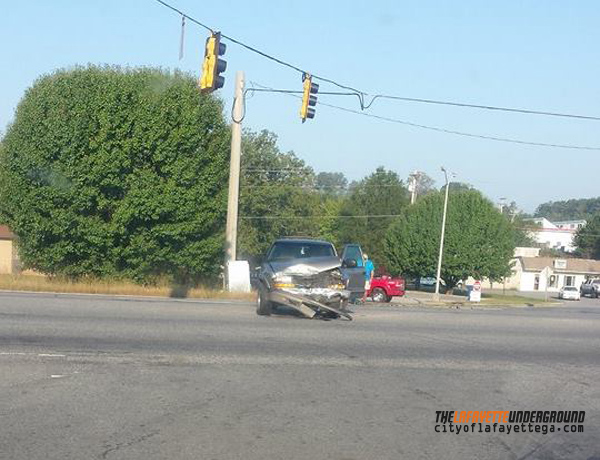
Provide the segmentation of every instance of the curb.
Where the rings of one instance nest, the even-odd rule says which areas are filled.
[[[229,299],[192,298],[194,297],[184,298],[157,296],[128,295],[124,294],[85,293],[58,292],[50,291],[38,291],[12,290],[0,289],[0,294],[14,294],[41,295],[59,297],[67,297],[72,296],[94,298],[94,297],[105,298],[109,298],[117,300],[143,301],[170,302],[197,303],[226,304],[251,304],[252,300]]]

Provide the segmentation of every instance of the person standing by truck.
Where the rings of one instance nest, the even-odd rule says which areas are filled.
[[[363,302],[367,302],[366,301],[367,294],[370,289],[372,280],[373,280],[375,268],[373,262],[371,261],[366,253],[363,253],[364,264],[365,268],[365,288],[362,300]]]

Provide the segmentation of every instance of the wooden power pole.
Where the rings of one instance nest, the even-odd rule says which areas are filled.
[[[242,127],[241,123],[244,115],[244,106],[243,101],[244,93],[244,71],[238,71],[236,75],[232,125],[230,169],[228,200],[226,231],[226,257],[225,259],[226,267],[229,262],[236,260],[237,254],[237,237],[238,215],[239,187],[241,152],[241,143]]]

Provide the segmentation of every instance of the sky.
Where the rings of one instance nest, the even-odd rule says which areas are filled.
[[[373,94],[381,93],[412,97],[600,116],[599,2],[592,0],[434,1],[340,0],[316,2],[166,0],[178,8],[211,27],[310,72]],[[268,129],[278,135],[281,149],[292,150],[317,171],[342,171],[351,181],[369,174],[381,165],[405,178],[415,169],[429,174],[440,187],[444,182],[441,165],[454,173],[457,181],[470,183],[496,202],[503,197],[531,213],[540,203],[553,200],[599,196],[597,159],[600,151],[573,150],[513,144],[447,134],[380,120],[317,105],[315,119],[300,123],[298,99],[282,94],[255,93],[248,100],[244,126],[254,130]],[[154,0],[24,0],[19,2],[0,0],[0,130],[5,131],[23,94],[39,76],[61,68],[91,63],[131,66],[157,66],[199,74],[207,31],[189,22],[186,28],[184,58],[179,61],[180,17]],[[537,142],[600,147],[600,121],[568,119],[379,100],[366,113],[444,129]],[[275,88],[301,90],[301,75],[228,42],[226,86],[216,93],[225,100],[227,117],[231,104],[236,70],[244,70],[247,85],[263,85]],[[320,95],[317,100],[360,111],[356,98]],[[336,91],[335,87],[322,83],[319,91]]]

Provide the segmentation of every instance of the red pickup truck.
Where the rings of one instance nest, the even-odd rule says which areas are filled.
[[[374,277],[371,283],[370,288],[367,292],[367,297],[371,297],[374,302],[382,303],[383,302],[390,302],[393,296],[405,296],[405,280],[401,278],[393,278],[385,275],[383,276]]]

